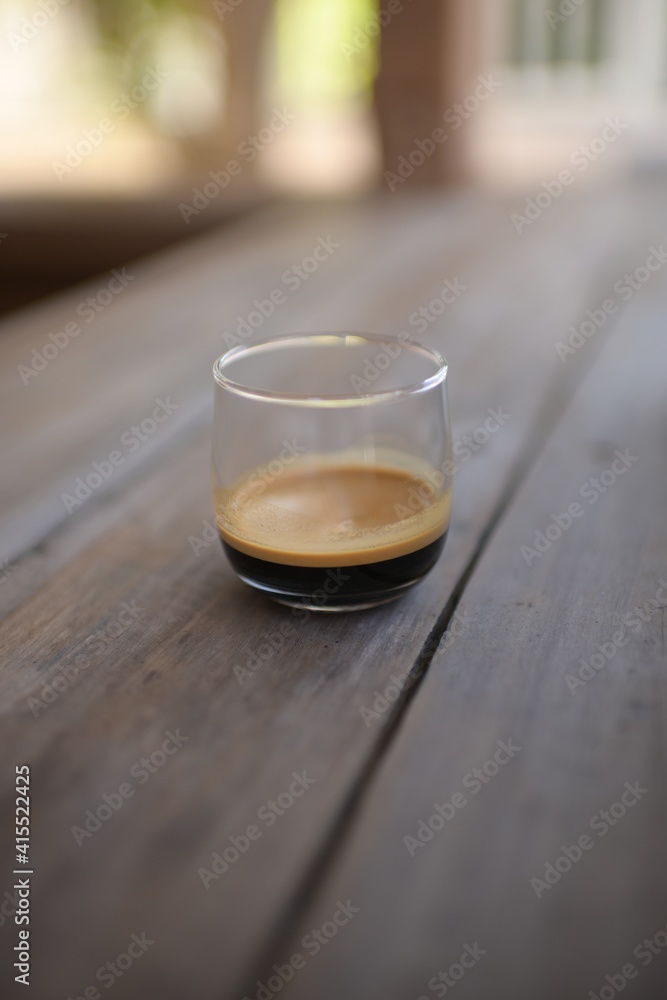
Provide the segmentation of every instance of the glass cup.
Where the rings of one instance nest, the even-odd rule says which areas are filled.
[[[446,393],[447,364],[438,352],[402,336],[396,339],[357,333],[313,333],[278,337],[232,348],[214,363],[215,405],[213,436],[213,486],[216,520],[225,553],[240,579],[284,605],[331,612],[369,608],[393,600],[426,576],[442,552],[449,524],[451,501],[452,445]]]

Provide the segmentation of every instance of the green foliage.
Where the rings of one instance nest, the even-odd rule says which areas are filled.
[[[378,12],[378,0],[276,0],[277,63],[278,85],[282,97],[294,106],[318,108],[339,105],[353,99],[370,99],[372,84],[377,71],[377,37],[364,36],[363,28]]]
[[[200,5],[192,0],[80,0],[82,10],[95,35],[101,56],[106,65],[106,75],[115,77],[114,82],[122,86],[132,86],[139,82],[149,64],[155,59],[155,46],[161,29],[173,19],[179,17],[189,18],[200,13],[208,5]]]

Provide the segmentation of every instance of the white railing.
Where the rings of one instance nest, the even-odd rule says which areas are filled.
[[[598,90],[631,96],[662,94],[667,87],[667,0],[489,0],[500,11],[503,28],[498,44],[498,56],[506,68],[518,92],[577,93],[593,93]]]

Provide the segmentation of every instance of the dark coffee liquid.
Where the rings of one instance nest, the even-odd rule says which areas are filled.
[[[256,470],[230,490],[216,492],[216,514],[223,547],[233,568],[244,581],[286,603],[329,610],[370,606],[396,597],[419,580],[434,566],[443,548],[449,523],[450,492],[442,493],[408,470],[386,466],[338,464],[303,460],[269,478]]]
[[[223,548],[233,568],[242,579],[260,589],[268,591],[278,600],[283,595],[292,604],[301,604],[305,607],[320,607],[324,610],[357,607],[379,603],[393,598],[425,576],[435,564],[443,549],[447,532],[445,531],[438,539],[411,553],[382,561],[342,567],[299,567],[257,558],[240,551],[222,539]]]

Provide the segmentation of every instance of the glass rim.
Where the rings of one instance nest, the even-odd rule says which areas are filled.
[[[217,358],[213,366],[213,375],[217,385],[234,393],[245,397],[306,406],[358,406],[390,401],[419,394],[445,382],[448,371],[448,362],[435,348],[425,346],[409,337],[356,332],[323,331],[286,334],[275,337],[267,337],[250,344],[242,344],[230,348]],[[229,378],[224,372],[224,368],[232,361],[244,355],[268,353],[275,347],[284,347],[291,343],[318,341],[351,340],[398,344],[401,349],[420,354],[433,362],[436,368],[433,374],[417,382],[386,389],[358,393],[324,394],[295,393],[257,388]]]

